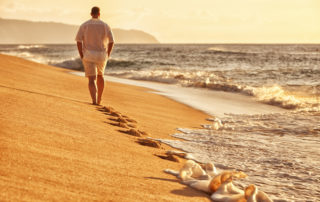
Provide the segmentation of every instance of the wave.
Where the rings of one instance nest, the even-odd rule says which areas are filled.
[[[179,83],[179,78],[180,80],[182,75],[177,72],[173,71],[161,70],[138,70],[140,71],[135,70],[123,71],[116,71],[118,70],[114,71],[108,72],[108,75],[118,77],[129,79],[137,80],[152,81],[157,82],[170,84],[174,84]]]
[[[233,92],[241,93],[242,94],[255,97],[256,100],[263,103],[280,107],[285,109],[305,111],[320,111],[320,107],[319,96],[313,95],[304,96],[298,95],[298,93],[286,91],[284,88],[278,85],[257,87],[245,86],[229,83],[213,84],[209,84],[211,83],[203,85],[196,84],[193,86],[198,87],[198,86],[220,91]]]
[[[264,103],[278,106],[287,109],[294,109],[308,111],[320,111],[320,106],[319,99],[316,95],[302,96],[295,92],[290,92],[286,91],[283,87],[276,85],[269,87],[245,87],[243,90],[244,93],[256,97],[259,101]]]
[[[235,83],[231,80],[215,73],[206,71],[195,71],[190,70],[186,72],[178,68],[168,68],[164,69],[148,70],[112,71],[108,71],[107,75],[129,79],[151,81],[172,84],[178,84],[187,87],[204,88],[212,90],[222,91],[236,93],[240,93],[249,96],[253,96],[258,101],[266,104],[278,106],[285,109],[295,110],[320,111],[319,97],[310,94],[302,96],[294,92],[286,91],[285,88],[278,85],[255,87],[242,85]]]
[[[37,48],[41,48],[45,46],[41,45],[20,45],[16,48],[19,49],[26,49]]]
[[[132,60],[117,59],[111,58],[113,59],[109,59],[108,62],[107,66],[111,68],[120,68],[118,67],[122,68],[137,67],[142,64],[141,63],[141,62],[132,61]]]
[[[0,53],[4,53],[5,54],[14,56],[22,58],[36,62],[44,64],[48,64],[46,59],[40,55],[35,54],[29,51],[0,51]]]
[[[79,58],[74,59],[66,60],[62,62],[50,62],[47,64],[59,67],[61,67],[74,70],[78,70],[83,71],[84,69],[82,62],[83,61]]]
[[[49,61],[48,64],[51,65],[65,68],[69,69],[78,70],[82,70],[83,72],[84,68],[82,62],[83,61],[79,58],[70,58],[72,59],[67,59],[63,61]],[[138,63],[134,62],[135,61],[124,60],[110,59],[109,61],[108,59],[107,67],[113,69],[123,68],[127,67],[130,68],[134,67],[138,67]]]
[[[165,61],[147,60],[136,59],[130,60],[114,58],[112,58],[108,60],[107,68],[120,69],[118,68],[127,69],[129,68],[134,69],[139,69],[148,68],[156,66],[172,66],[176,65],[176,64]]]
[[[259,53],[255,52],[248,52],[233,50],[229,50],[225,48],[211,47],[212,48],[208,48],[205,52],[206,53],[219,54],[236,55],[255,55]]]
[[[113,59],[109,59],[107,63],[107,68],[110,69],[125,69],[129,68],[134,69],[140,69],[146,67],[150,67],[148,66],[152,63],[151,62],[147,62],[145,61],[141,62],[129,60],[115,59],[111,58]],[[65,68],[69,69],[78,70],[84,70],[81,59],[79,58],[72,58],[63,61],[55,62],[57,61],[52,62],[52,61],[47,62],[47,64]]]

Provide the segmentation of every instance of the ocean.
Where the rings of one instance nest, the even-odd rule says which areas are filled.
[[[179,128],[178,132],[172,135],[182,140],[161,140],[162,142],[191,153],[200,162],[213,162],[219,170],[234,169],[244,171],[249,177],[236,183],[239,187],[244,187],[249,184],[254,184],[267,193],[275,201],[320,201],[320,195],[320,95],[320,45],[316,44],[164,44],[150,45],[132,44],[116,44],[111,57],[107,64],[106,75],[121,79],[128,79],[132,81],[148,81],[150,86],[160,84],[165,87],[164,94],[171,92],[171,97],[203,111],[212,117],[218,117],[224,125],[219,130],[215,130],[212,125],[204,124],[201,129],[193,129]],[[75,70],[84,70],[75,45],[48,45],[34,44],[32,45],[0,45],[0,53],[12,55],[43,63]],[[211,99],[217,96],[227,96],[231,104],[217,106],[224,109],[218,110]],[[216,112],[220,110],[226,112],[222,114]],[[201,101],[194,101],[196,97]],[[234,104],[239,109],[234,109]]]

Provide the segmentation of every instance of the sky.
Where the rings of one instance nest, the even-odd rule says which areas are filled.
[[[86,20],[90,18],[90,10],[92,6],[99,6],[101,9],[101,19],[108,23],[112,28],[133,29],[137,29],[142,30],[153,35],[162,43],[320,43],[320,0],[0,0],[0,18],[21,19],[36,21],[51,21],[79,25]]]

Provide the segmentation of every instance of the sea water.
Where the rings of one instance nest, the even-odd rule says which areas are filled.
[[[174,45],[170,44],[148,45],[116,45],[108,64],[106,72],[109,80],[128,82],[137,85],[143,85],[157,89],[160,93],[206,112],[211,117],[219,117],[224,125],[218,130],[213,129],[212,124],[205,123],[200,130],[181,128],[173,136],[182,140],[161,140],[165,143],[191,153],[200,162],[213,162],[219,170],[241,170],[248,174],[249,178],[235,182],[240,187],[244,187],[250,184],[255,184],[276,201],[320,201],[320,195],[320,142],[319,138],[320,134],[320,45],[307,44],[275,45],[257,44],[188,44]],[[83,69],[75,45],[0,45],[0,53],[10,54],[39,62],[77,70]],[[153,81],[153,83],[134,83],[133,80]]]

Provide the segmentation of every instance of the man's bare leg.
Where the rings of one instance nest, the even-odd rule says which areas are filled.
[[[98,75],[97,78],[97,85],[98,93],[97,104],[100,105],[103,91],[104,89],[104,77],[102,75]]]
[[[88,84],[89,90],[92,100],[92,104],[96,105],[97,103],[96,98],[97,88],[95,82],[96,76],[90,76],[88,77],[89,81]]]

